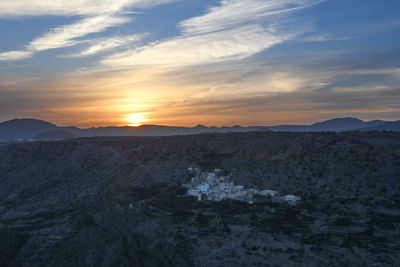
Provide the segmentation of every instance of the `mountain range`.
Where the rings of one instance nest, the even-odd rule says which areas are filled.
[[[194,127],[181,127],[153,125],[144,125],[137,127],[132,127],[128,126],[118,127],[113,126],[107,127],[95,127],[83,129],[73,126],[59,126],[45,121],[34,119],[14,119],[0,123],[0,139],[5,140],[15,140],[20,139],[24,140],[31,139],[35,140],[66,139],[80,137],[109,136],[165,136],[210,133],[245,132],[265,131],[286,132],[315,132],[328,131],[332,132],[355,131],[400,131],[400,120],[391,122],[380,120],[375,120],[366,122],[355,118],[337,118],[315,123],[311,125],[289,125],[267,126],[258,126],[242,127],[243,126],[224,127],[208,127],[201,125]]]

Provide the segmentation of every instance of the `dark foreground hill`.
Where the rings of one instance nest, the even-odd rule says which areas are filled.
[[[124,137],[92,138],[44,142],[14,143],[0,147],[0,266],[254,266],[392,266],[400,263],[399,253],[400,239],[400,134],[384,132],[351,133],[257,133],[210,134],[166,137]],[[252,204],[227,200],[219,202],[201,201],[185,196],[185,190],[180,184],[190,181],[192,173],[187,171],[188,166],[200,168],[205,171],[220,168],[222,173],[231,174],[232,180],[247,187],[276,190],[285,194],[294,194],[302,197],[302,201],[296,205],[273,202],[267,199]]]

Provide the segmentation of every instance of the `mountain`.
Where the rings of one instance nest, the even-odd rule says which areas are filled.
[[[273,126],[269,127],[272,131],[283,132],[306,132],[311,130],[308,130],[310,126],[304,125],[279,125],[277,126]]]
[[[367,128],[359,129],[362,131],[400,131],[400,119],[399,121],[389,122],[388,122],[381,124],[373,126]]]
[[[373,127],[381,125],[388,123],[387,121],[379,120],[375,120],[367,122],[369,125],[368,127]]]
[[[184,127],[153,125],[144,125],[137,127],[132,127],[128,126],[118,127],[113,126],[107,127],[95,127],[84,129],[78,128],[74,126],[57,126],[51,123],[39,120],[31,119],[16,119],[0,123],[0,140],[33,139],[59,139],[79,137],[112,136],[163,136],[184,135],[208,133],[254,132],[259,131],[294,132],[314,132],[329,131],[336,132],[351,131],[355,130],[360,131],[374,131],[379,130],[400,131],[399,122],[388,122],[380,120],[376,120],[365,122],[359,119],[353,118],[337,118],[315,123],[311,125],[289,125],[267,126],[251,126],[247,127],[237,126],[207,127],[202,125],[198,125],[194,127]]]
[[[33,137],[41,133],[48,131],[56,130],[58,127],[54,124],[45,121],[33,119],[15,119],[0,123],[0,139],[28,139]]]
[[[329,131],[338,132],[356,130],[383,125],[388,122],[385,121],[377,120],[366,122],[359,119],[353,118],[334,118],[336,119],[327,120],[322,122],[318,122],[311,125],[284,125],[268,127],[272,130],[275,131],[302,132],[312,132]]]
[[[59,139],[79,137],[112,136],[165,136],[182,135],[208,133],[244,132],[261,131],[271,131],[266,127],[261,126],[249,127],[243,127],[239,126],[229,127],[208,127],[201,125],[194,127],[180,127],[153,125],[144,125],[137,127],[132,127],[128,126],[118,127],[113,126],[107,127],[94,127],[85,129],[81,129],[74,126],[57,126],[54,124],[39,120],[33,119],[16,119],[0,123],[0,140],[34,139],[36,140],[53,139]]]
[[[367,127],[368,123],[365,122],[359,119],[353,118],[335,118],[337,119],[333,119],[322,122],[314,123],[316,124],[311,125],[311,129],[314,131],[347,131],[360,128]]]
[[[212,126],[212,127],[199,126],[193,127],[179,127],[173,126],[151,125],[141,125],[143,126],[135,127],[126,126],[120,127],[116,127],[112,126],[108,127],[102,127],[83,129],[75,128],[77,129],[70,129],[62,128],[78,136],[84,137],[103,136],[162,136],[185,135],[207,133],[215,133],[238,132],[261,131],[271,131],[266,127],[221,127],[221,128]]]

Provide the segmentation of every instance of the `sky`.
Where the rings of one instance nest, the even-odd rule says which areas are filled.
[[[112,125],[116,126],[148,124],[190,126],[201,124],[209,126],[303,124],[338,117],[355,117],[365,120],[379,119],[400,120],[400,0],[223,0],[219,1],[197,0],[15,0],[0,2],[0,121],[16,118],[36,118],[62,125],[73,125],[84,127]]]

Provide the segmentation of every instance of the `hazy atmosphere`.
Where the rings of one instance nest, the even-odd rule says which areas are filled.
[[[198,124],[222,126],[243,125],[305,124],[336,117],[355,117],[365,120],[380,119],[392,121],[400,119],[400,2],[396,0],[377,1],[373,0],[233,0],[211,1],[156,0],[152,1],[135,0],[33,1],[0,1],[0,31],[2,35],[0,45],[0,121],[16,118],[35,118],[50,121],[59,125],[93,126],[154,124],[163,125],[194,126]]]

